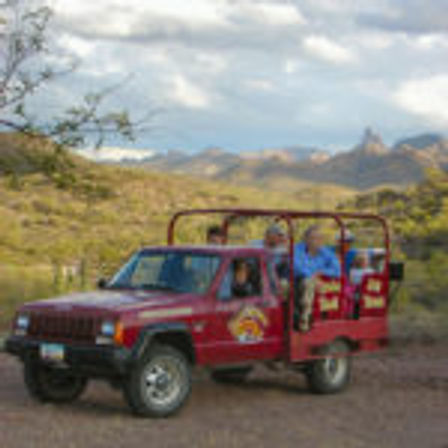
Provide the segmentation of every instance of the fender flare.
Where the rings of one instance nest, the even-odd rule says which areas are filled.
[[[188,325],[183,322],[167,322],[163,323],[157,323],[148,325],[141,329],[137,339],[132,349],[131,356],[131,362],[135,362],[139,360],[146,350],[151,344],[155,337],[162,334],[182,333],[187,338],[188,342],[192,349],[193,357],[194,359],[194,346],[192,337]]]

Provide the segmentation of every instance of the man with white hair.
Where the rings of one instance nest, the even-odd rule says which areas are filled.
[[[308,331],[310,327],[310,321],[313,307],[317,277],[321,274],[330,277],[339,277],[341,273],[340,263],[334,251],[324,246],[324,239],[319,225],[312,225],[305,231],[303,241],[295,245],[294,262],[294,272],[296,291],[295,297],[296,299],[294,317],[294,326],[302,331]]]

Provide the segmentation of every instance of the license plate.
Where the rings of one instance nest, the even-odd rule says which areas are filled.
[[[64,346],[60,344],[49,344],[45,343],[40,345],[40,356],[42,360],[60,362],[64,360]]]

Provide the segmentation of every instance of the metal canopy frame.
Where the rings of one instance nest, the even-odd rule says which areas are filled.
[[[278,220],[284,220],[288,228],[288,237],[289,259],[290,267],[293,266],[295,241],[294,240],[293,221],[299,219],[331,219],[336,222],[339,228],[341,241],[345,241],[346,227],[344,221],[349,220],[375,221],[381,225],[384,234],[385,264],[383,274],[388,279],[390,256],[390,235],[387,221],[382,217],[376,214],[341,212],[305,211],[296,211],[277,209],[258,209],[236,208],[215,208],[213,209],[192,209],[180,211],[173,215],[169,223],[168,228],[167,241],[168,245],[174,245],[175,239],[175,227],[179,220],[184,217],[196,215],[225,215],[222,227],[223,228],[225,241],[227,241],[228,228],[235,219],[241,217],[249,218],[266,217],[272,217]],[[292,329],[293,323],[294,281],[294,273],[291,267],[289,275],[290,288],[289,289],[289,328]],[[345,249],[342,245],[341,262],[341,272],[345,273]],[[341,275],[341,291],[344,291],[346,279],[345,275]]]

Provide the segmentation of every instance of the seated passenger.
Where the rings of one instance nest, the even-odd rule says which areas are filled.
[[[350,230],[346,229],[344,233],[344,239],[343,242],[340,233],[337,234],[336,239],[336,243],[335,250],[341,261],[341,259],[343,250],[345,254],[344,262],[345,260],[345,265],[344,270],[346,275],[348,276],[353,265],[353,262],[357,254],[357,250],[352,247],[353,243],[355,242],[355,238],[353,234]]]
[[[266,229],[263,241],[260,240],[251,242],[254,247],[262,247],[268,250],[271,254],[273,258],[276,270],[276,272],[280,279],[288,277],[288,261],[287,240],[285,232],[279,224],[272,224]]]
[[[233,267],[232,297],[248,297],[254,295],[255,292],[253,286],[250,281],[250,268],[246,260],[241,259],[235,261]]]
[[[377,272],[381,272],[384,270],[385,254],[385,250],[382,248],[374,248],[369,251],[369,259],[372,269]]]
[[[313,308],[317,276],[320,274],[330,277],[339,277],[341,274],[340,264],[338,258],[332,250],[324,246],[324,239],[319,226],[315,225],[308,228],[304,234],[304,241],[299,243],[295,246],[294,265],[294,273],[296,289],[295,298],[294,326],[302,331],[309,331],[310,321]],[[299,305],[301,309],[300,324],[299,326]]]
[[[207,230],[207,244],[210,245],[221,245],[225,244],[225,236],[223,231],[221,227],[217,225],[212,225],[214,226],[210,226]]]
[[[370,265],[370,261],[369,254],[365,252],[358,252],[355,257],[352,268],[350,270],[350,281],[354,286],[359,286],[362,282],[363,277],[368,274],[374,273],[375,271]]]
[[[273,224],[266,229],[264,238],[263,245],[266,249],[274,250],[275,251],[280,249],[285,249],[286,245],[286,236],[284,230],[277,224]]]

